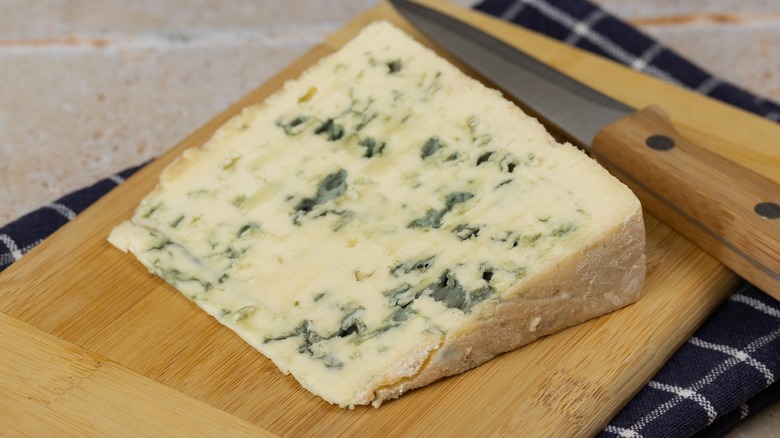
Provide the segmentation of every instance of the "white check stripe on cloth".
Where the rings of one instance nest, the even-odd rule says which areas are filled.
[[[750,297],[740,294],[735,294],[728,298],[732,301],[740,303],[745,304],[761,312],[774,317],[780,318],[780,310],[769,306],[760,301]]]
[[[764,375],[767,386],[771,385],[775,379],[771,371],[762,363],[754,359],[747,353],[738,349],[726,345],[710,343],[695,337],[692,337],[688,342],[699,347],[718,351],[729,355],[753,367]]]
[[[572,33],[564,41],[565,43],[571,45],[575,45],[579,40],[588,35],[591,31],[592,27],[607,16],[605,11],[597,9],[592,12],[583,20],[576,23],[572,29]]]
[[[23,254],[21,250],[18,247],[15,241],[11,237],[6,234],[0,234],[0,241],[6,246],[13,261],[19,260]]]
[[[38,239],[24,247],[20,248],[16,241],[9,235],[4,233],[0,233],[0,250],[4,245],[7,250],[0,252],[0,267],[9,266],[21,258],[41,243],[44,239]],[[69,221],[75,219],[77,213],[71,208],[60,202],[52,202],[51,204],[45,205],[42,208],[53,210]],[[125,180],[119,173],[109,176],[105,178],[117,185],[122,184]]]
[[[501,14],[501,18],[508,21],[513,21],[519,14],[527,5],[522,1],[515,1]]]
[[[749,414],[749,406],[746,404],[744,404],[740,406],[740,420],[745,419]]]
[[[660,405],[641,418],[629,428],[608,428],[607,431],[618,434],[622,436],[642,436],[638,432],[654,420],[658,418],[685,399],[690,399],[702,388],[713,383],[719,377],[736,365],[743,362],[743,361],[733,356],[731,356],[719,364],[703,377],[688,388],[680,388],[681,390],[690,391],[683,394],[679,394],[667,402]],[[751,342],[744,350],[746,354],[752,353],[769,343],[780,337],[780,328]],[[647,386],[658,389],[665,390],[665,387],[672,387],[672,385],[666,385],[652,380]],[[708,420],[708,425],[712,423],[715,418],[707,410]],[[634,435],[628,435],[626,431],[634,432]],[[700,404],[699,400],[693,400]]]
[[[642,71],[648,67],[652,61],[657,55],[663,51],[664,47],[660,43],[655,43],[642,53],[630,66],[633,70]]]
[[[708,399],[701,394],[693,390],[678,386],[665,384],[654,381],[650,381],[648,385],[653,388],[668,392],[673,393],[682,398],[694,401],[704,409],[711,424],[717,417],[717,412]]]
[[[579,26],[580,31],[585,31],[581,36],[588,41],[596,45],[614,58],[627,65],[632,65],[638,62],[642,59],[637,57],[624,49],[609,39],[594,31],[584,21],[579,21],[570,15],[560,9],[556,8],[545,2],[541,2],[537,0],[516,0],[502,13],[502,17],[508,20],[513,20],[522,9],[526,6],[531,6],[547,17],[573,31],[575,33]],[[683,88],[689,88],[664,71],[647,64],[643,70],[647,73]],[[604,17],[596,17],[600,19]]]
[[[0,266],[8,266],[17,261],[25,254],[41,243],[43,239],[39,239],[25,247],[19,248],[15,241],[11,237],[6,234],[0,234],[0,241],[9,251],[5,253],[0,253]]]
[[[45,206],[45,208],[49,208],[54,210],[69,220],[76,218],[76,213],[71,209],[63,204],[55,202]]]
[[[701,94],[709,95],[716,87],[722,83],[718,78],[713,77],[709,77],[709,78],[705,80],[697,87],[695,91]]]
[[[639,438],[643,435],[631,430],[610,425],[605,428],[605,431],[615,434],[622,437],[633,438]]]
[[[23,256],[41,243],[44,239],[37,239],[32,243],[20,248],[16,240],[6,233],[0,233],[0,270],[12,264],[22,258]],[[75,218],[77,214],[72,208],[60,202],[53,202],[40,208],[49,209],[54,211],[69,221]],[[118,186],[126,180],[120,174],[116,174],[106,177]]]
[[[120,176],[121,175],[115,174],[108,177],[106,178],[108,179],[115,183],[117,185],[119,185],[125,181],[125,179]]]

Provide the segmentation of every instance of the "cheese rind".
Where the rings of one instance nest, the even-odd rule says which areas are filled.
[[[558,144],[537,121],[387,23],[377,21],[333,55],[327,57],[260,105],[246,108],[217,131],[204,146],[188,150],[161,174],[159,186],[142,201],[131,220],[115,227],[108,240],[117,247],[133,253],[151,272],[159,275],[297,379],[307,390],[343,407],[381,402],[442,377],[462,371],[542,336],[638,300],[644,275],[644,234],[640,204],[630,191],[584,154],[569,145]]]

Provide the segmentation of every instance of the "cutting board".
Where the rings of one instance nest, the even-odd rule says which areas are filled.
[[[0,275],[0,434],[44,436],[65,432],[74,435],[165,435],[392,436],[473,436],[492,435],[575,436],[592,434],[603,428],[737,285],[738,277],[651,216],[646,215],[648,265],[645,295],[638,303],[551,336],[497,358],[469,372],[434,383],[381,406],[341,410],[302,390],[292,377],[282,375],[274,365],[161,280],[150,275],[134,258],[111,247],[105,240],[111,228],[129,216],[142,197],[151,190],[161,169],[186,148],[203,144],[216,128],[246,105],[260,102],[284,82],[343,44],[371,20],[385,17],[424,41],[385,3],[355,20],[121,185]],[[780,129],[774,124],[489,17],[436,2],[430,3],[497,35],[635,108],[655,102],[669,111],[678,129],[692,140],[779,181],[780,154],[769,149],[780,137]]]

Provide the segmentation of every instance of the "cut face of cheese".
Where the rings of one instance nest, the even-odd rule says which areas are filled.
[[[339,51],[323,60],[260,105],[247,108],[218,130],[204,146],[188,150],[161,174],[158,187],[144,199],[130,220],[117,226],[108,238],[113,245],[136,256],[146,266],[273,361],[283,373],[291,373],[308,391],[342,407],[381,402],[447,375],[458,373],[542,336],[624,306],[638,299],[644,276],[644,235],[640,204],[630,191],[584,154],[570,145],[558,144],[537,121],[386,22],[373,23]]]

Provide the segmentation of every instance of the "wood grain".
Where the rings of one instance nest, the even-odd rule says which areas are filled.
[[[341,410],[304,391],[291,377],[282,375],[270,362],[159,279],[148,274],[133,258],[114,249],[104,240],[112,227],[130,216],[137,203],[152,188],[161,169],[186,148],[201,144],[227,119],[248,104],[260,102],[287,80],[341,45],[372,19],[387,18],[421,39],[385,3],[358,18],[266,84],[258,88],[76,218],[0,275],[0,322],[3,332],[25,332],[3,340],[0,378],[4,407],[14,405],[13,418],[45,418],[47,423],[75,432],[85,423],[106,435],[153,435],[167,420],[156,414],[122,432],[111,419],[96,418],[92,412],[106,412],[102,400],[118,399],[137,412],[169,408],[186,399],[204,412],[221,411],[225,414],[198,415],[195,428],[219,427],[224,419],[240,428],[246,423],[279,436],[376,436],[467,435],[581,436],[596,433],[637,392],[739,282],[735,275],[650,215],[646,216],[648,270],[645,296],[635,305],[569,329],[499,357],[478,368],[412,392],[377,409]],[[596,57],[482,15],[438,3],[434,5],[492,31],[617,98],[637,107],[658,102],[670,111],[680,133],[762,173],[767,171],[766,162],[780,163],[778,153],[770,151],[768,139],[778,138],[778,128],[744,113],[658,82]],[[13,364],[20,358],[29,358],[31,368],[72,375],[85,360],[87,369],[95,356],[118,370],[113,384],[90,386],[93,397],[65,405],[30,402],[29,393],[58,391],[58,379],[21,380]],[[22,422],[11,431],[8,421],[0,421],[0,433],[17,431],[34,435],[38,430],[31,422]],[[740,123],[746,130],[717,131],[726,121]],[[64,355],[57,352],[76,348],[78,353]],[[0,419],[12,415],[1,410]]]
[[[0,322],[4,332],[0,339],[0,374],[2,381],[0,388],[0,412],[3,420],[2,431],[12,436],[50,436],[64,433],[69,436],[124,435],[135,430],[146,436],[227,435],[249,435],[261,437],[276,436],[263,429],[127,369],[113,362],[1,313]]]
[[[754,211],[757,204],[770,202],[780,206],[780,186],[756,173],[709,151],[689,141],[675,130],[665,112],[656,106],[650,106],[612,124],[601,131],[594,140],[595,157],[633,190],[642,202],[644,208],[685,236],[698,246],[768,294],[780,299],[780,218],[765,218]],[[673,141],[669,149],[658,150],[645,143],[653,136],[662,136]]]

